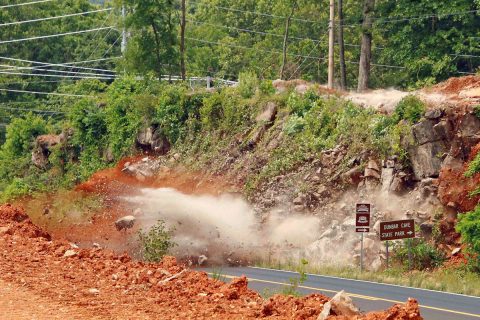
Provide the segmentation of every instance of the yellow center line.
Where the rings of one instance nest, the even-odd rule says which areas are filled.
[[[365,300],[378,301],[378,300],[398,304],[404,304],[404,302],[383,298],[355,294],[346,292],[347,295],[357,298]],[[447,309],[434,307],[423,305],[418,305],[422,308],[451,313],[473,317],[480,318],[480,314],[475,314],[458,311]],[[298,288],[306,289],[316,291],[322,292],[337,293],[338,291],[327,289],[299,285]],[[266,283],[278,285],[288,285],[287,283],[258,279],[248,277],[248,280],[254,282]],[[220,276],[229,279],[238,278],[238,276],[226,275],[222,275]],[[213,275],[212,273],[208,273],[206,274]]]

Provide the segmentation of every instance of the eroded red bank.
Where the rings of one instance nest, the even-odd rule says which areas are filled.
[[[236,279],[228,284],[208,278],[207,273],[188,270],[172,257],[165,257],[161,263],[152,264],[134,261],[128,255],[117,255],[110,251],[98,248],[88,249],[78,249],[62,239],[51,239],[51,236],[33,224],[23,210],[9,205],[2,205],[0,209],[0,277],[2,281],[21,287],[26,291],[54,302],[67,308],[74,308],[81,311],[74,319],[253,319],[257,318],[278,319],[317,319],[325,304],[329,301],[328,297],[318,294],[297,298],[277,295],[267,300],[263,299],[255,292],[247,288],[248,280],[244,277]],[[421,319],[418,304],[415,299],[410,299],[405,304],[395,305],[388,310],[350,317],[337,315],[333,311],[327,319],[365,319],[416,320]],[[56,310],[51,310],[51,315],[55,314]]]

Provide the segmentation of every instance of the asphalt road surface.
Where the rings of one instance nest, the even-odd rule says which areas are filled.
[[[357,306],[363,311],[384,310],[396,303],[405,303],[409,297],[417,298],[421,307],[421,314],[425,320],[480,320],[480,298],[469,296],[407,287],[355,280],[309,274],[307,280],[298,288],[302,294],[321,293],[328,296],[332,296],[344,289],[352,298]],[[231,278],[246,275],[249,280],[249,288],[261,293],[267,289],[278,289],[284,286],[291,277],[298,277],[298,273],[251,267],[242,267],[238,268],[224,267],[218,270],[227,282]],[[204,269],[206,271],[211,273],[213,269]]]

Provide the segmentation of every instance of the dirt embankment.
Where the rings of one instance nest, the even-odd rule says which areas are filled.
[[[34,225],[23,211],[10,205],[0,206],[0,282],[8,285],[9,291],[0,297],[0,306],[4,306],[2,319],[22,319],[22,310],[28,309],[40,319],[53,319],[62,314],[68,313],[76,319],[252,319],[257,318],[280,319],[316,319],[329,299],[322,295],[312,295],[302,298],[278,296],[265,300],[247,288],[248,281],[245,277],[236,279],[229,284],[208,278],[207,273],[188,270],[171,257],[165,257],[161,263],[149,264],[132,260],[128,255],[118,255],[100,248],[80,249],[64,240],[51,239],[50,235]],[[402,319],[421,320],[416,300],[411,299],[404,305],[397,305],[384,312],[375,312],[350,318],[333,314],[328,319]],[[20,302],[14,306],[6,300],[17,296]]]

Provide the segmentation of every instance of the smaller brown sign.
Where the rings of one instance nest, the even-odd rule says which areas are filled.
[[[371,210],[370,204],[357,204],[356,207],[356,232],[365,233],[369,232],[370,231],[369,226],[370,228],[370,208]]]
[[[403,239],[411,238],[415,238],[415,223],[413,219],[409,220],[403,220],[384,222],[380,222],[380,240],[383,241]]]

